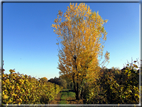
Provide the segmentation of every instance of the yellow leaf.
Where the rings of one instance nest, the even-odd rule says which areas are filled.
[[[10,97],[6,95],[5,96],[4,94],[3,99],[8,99]]]
[[[57,23],[58,19],[55,19],[54,22]]]
[[[61,17],[63,12],[60,11],[58,13]]]
[[[104,20],[105,23],[109,22],[107,21],[109,20]]]
[[[55,27],[55,24],[52,24],[52,27]]]
[[[134,95],[137,96],[139,98],[141,97],[137,94]]]

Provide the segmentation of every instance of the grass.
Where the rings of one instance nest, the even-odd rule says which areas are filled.
[[[75,92],[70,92],[68,93],[69,97],[71,97],[75,98]]]
[[[59,104],[66,104],[66,101],[64,100],[62,101],[60,101]]]
[[[74,90],[67,89],[63,89],[59,94],[57,98],[54,98],[56,99],[49,104],[83,104],[83,99],[77,100],[76,101],[75,92],[72,91]]]
[[[63,91],[61,93],[61,102],[60,100],[59,104],[67,104],[67,103],[66,99],[70,98],[68,97],[75,98],[75,93],[74,92],[70,92],[69,89],[63,89]]]

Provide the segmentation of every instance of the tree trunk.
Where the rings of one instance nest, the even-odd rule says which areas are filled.
[[[73,77],[72,75],[73,81],[74,90],[76,93],[75,82],[74,77],[75,73],[73,73]]]
[[[73,74],[73,80],[74,90],[76,95],[76,99],[79,100],[79,94],[78,87],[79,89],[78,83],[75,83],[74,76],[76,74]]]
[[[79,94],[77,90],[76,93],[76,100],[79,100]]]
[[[78,78],[78,73],[77,76],[77,95],[76,99],[79,100],[79,89]]]
[[[76,95],[76,99],[79,100],[80,99],[79,96],[80,96],[79,93],[79,88],[78,77],[78,73],[77,76],[77,82],[76,84],[74,79],[75,79],[74,75],[75,77],[75,73],[73,73],[73,78],[74,88]],[[74,57],[73,57],[75,61],[75,66],[74,67],[77,72],[76,58],[77,58],[75,54]]]

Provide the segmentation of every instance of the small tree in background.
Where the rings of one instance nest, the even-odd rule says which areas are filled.
[[[49,81],[48,79],[48,82],[51,82],[59,85],[63,87],[64,89],[67,88],[67,83],[65,79],[55,77],[54,80],[52,77]]]
[[[49,80],[45,77],[43,77],[38,80],[43,83],[44,83],[48,81]]]

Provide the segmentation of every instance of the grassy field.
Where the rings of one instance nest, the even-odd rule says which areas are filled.
[[[75,93],[72,91],[68,89],[63,89],[63,91],[61,91],[61,102],[60,100],[59,104],[68,104],[69,100],[71,99],[75,99]]]
[[[57,96],[50,104],[83,104],[83,100],[76,100],[75,96],[75,92],[73,90],[67,89],[63,89]]]

